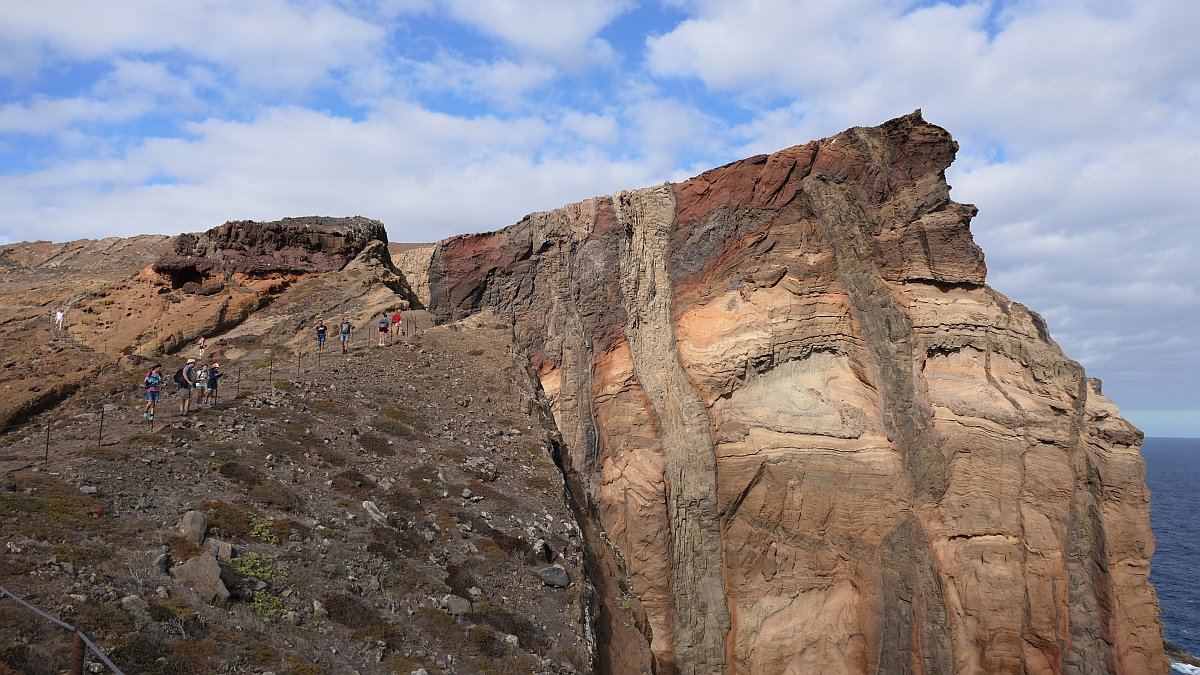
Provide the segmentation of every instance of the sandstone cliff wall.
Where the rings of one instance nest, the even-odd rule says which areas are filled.
[[[659,672],[1166,673],[1156,595],[1147,581],[1152,544],[1138,433],[1049,337],[1041,318],[986,286],[984,261],[968,230],[974,207],[952,202],[944,175],[958,147],[945,131],[916,114],[715,169],[688,181],[599,198],[531,216],[500,232],[458,237],[440,243],[429,264],[429,308],[446,320],[488,308],[510,318],[563,437],[562,464],[579,501],[590,514],[595,569],[622,577],[602,584],[601,633],[610,637],[600,667],[624,671],[656,667]]]

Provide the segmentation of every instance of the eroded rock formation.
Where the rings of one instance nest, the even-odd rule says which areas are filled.
[[[429,265],[430,310],[444,318],[458,318],[486,308],[510,318],[563,437],[563,464],[593,547],[592,572],[621,578],[601,580],[601,668],[666,672],[1166,673],[1156,596],[1147,581],[1152,544],[1138,433],[1052,340],[1039,316],[986,286],[983,256],[968,232],[974,207],[952,202],[944,175],[958,147],[945,130],[924,121],[918,113],[716,169],[687,181],[599,198],[534,215],[500,232],[441,241]]]
[[[185,233],[175,238],[173,252],[155,262],[154,271],[170,279],[172,286],[194,292],[214,285],[218,289],[231,279],[261,279],[281,275],[321,273],[342,269],[373,241],[380,241],[386,246],[387,238],[384,226],[378,221],[360,217],[343,218],[303,217],[270,222],[231,221],[200,234]]]
[[[311,324],[330,310],[361,324],[382,312],[417,305],[415,296],[388,254],[386,231],[380,222],[364,218],[303,217],[271,222],[233,221],[199,234],[87,240],[65,243],[34,242],[0,246],[0,354],[5,355],[0,367],[0,431],[69,397],[101,370],[116,363],[155,358],[178,351],[202,336],[218,337],[209,353],[221,357],[275,344],[291,351],[311,343]],[[66,330],[56,330],[51,320],[55,310],[66,308]]]

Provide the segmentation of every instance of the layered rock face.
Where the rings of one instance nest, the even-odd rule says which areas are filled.
[[[968,230],[974,207],[953,202],[943,175],[958,148],[947,132],[924,121],[918,112],[874,128],[854,128],[834,137],[720,167],[685,182],[594,199],[530,217],[500,232],[452,238],[439,244],[429,265],[430,310],[448,320],[487,308],[510,318],[563,437],[563,466],[580,508],[589,513],[593,568],[601,594],[601,669],[699,673],[1164,673],[1157,599],[1147,580],[1152,544],[1138,433],[1049,337],[1041,318],[986,286],[984,261]]]

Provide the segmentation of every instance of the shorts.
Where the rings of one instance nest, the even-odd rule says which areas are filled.
[[[323,345],[326,340],[326,336],[324,335],[318,335],[317,338],[317,344],[319,345]]]
[[[191,398],[191,387],[179,387],[177,391],[179,398]]]
[[[145,394],[145,400],[148,402],[156,402],[159,400],[160,392],[156,391],[147,390]]]
[[[349,342],[350,340],[350,333],[341,333],[341,341],[344,342]]]
[[[379,332],[382,333],[387,333],[389,329],[388,326],[384,325],[380,325],[379,328]]]

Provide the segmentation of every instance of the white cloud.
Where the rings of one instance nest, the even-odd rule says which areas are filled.
[[[417,62],[412,66],[419,87],[424,90],[439,92],[453,92],[472,100],[479,100],[491,102],[506,110],[518,109],[529,103],[527,97],[530,92],[548,84],[557,76],[558,72],[553,66],[538,63],[522,64],[503,59],[486,62],[470,63],[447,54],[433,61]]]
[[[60,62],[103,60],[125,54],[169,53],[177,50],[231,71],[237,81],[267,90],[301,89],[327,77],[329,73],[369,59],[376,44],[385,36],[382,27],[325,3],[290,3],[283,0],[266,0],[250,3],[233,0],[209,0],[180,3],[165,3],[154,0],[116,0],[99,4],[71,0],[43,0],[37,3],[0,3],[0,75],[18,78]]]
[[[595,36],[617,16],[633,8],[630,0],[575,0],[568,2],[553,0],[446,0],[447,6],[454,17],[486,34],[499,38],[525,54],[552,60],[568,67],[576,67],[586,62],[601,63],[611,61],[613,54],[611,45]]]
[[[0,197],[9,209],[0,240],[37,228],[39,236],[62,240],[86,237],[203,230],[230,219],[273,219],[295,215],[364,215],[384,220],[394,241],[429,241],[467,230],[490,230],[512,223],[531,210],[548,209],[621,188],[642,186],[657,178],[635,162],[609,159],[585,148],[568,156],[533,157],[564,131],[539,118],[502,119],[487,117],[470,120],[436,113],[402,101],[394,101],[361,122],[292,107],[269,109],[250,122],[210,120],[189,126],[189,139],[151,139],[119,159],[75,161],[25,175],[0,177]]]

